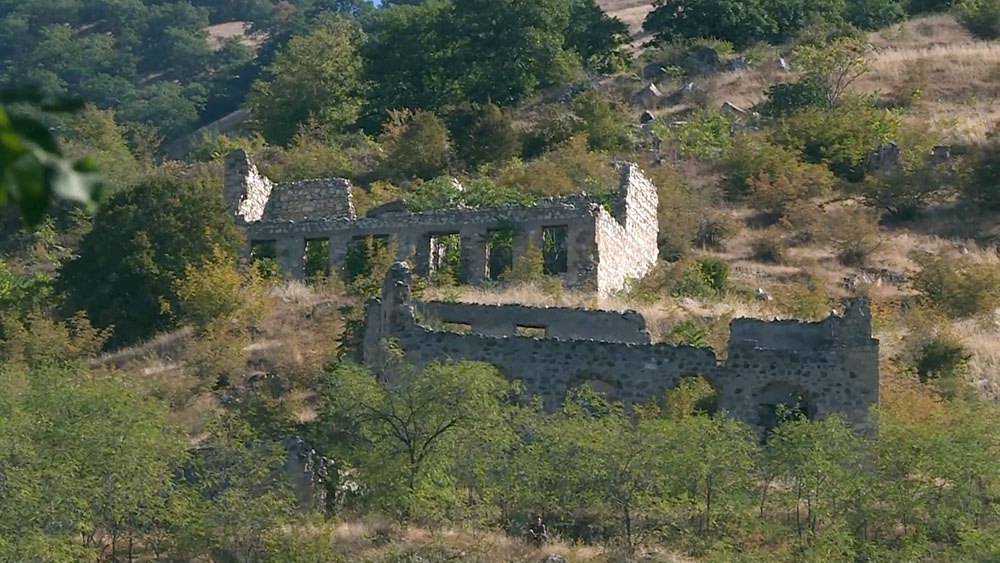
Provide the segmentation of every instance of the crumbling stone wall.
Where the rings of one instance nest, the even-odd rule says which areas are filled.
[[[856,302],[841,316],[832,316],[817,323],[779,321],[771,323],[747,319],[734,320],[726,363],[720,363],[710,348],[615,341],[615,334],[594,334],[608,313],[565,310],[557,315],[550,310],[550,318],[571,318],[583,325],[590,314],[596,322],[586,340],[570,333],[566,338],[537,338],[514,335],[464,334],[433,329],[420,323],[415,312],[427,304],[415,304],[410,301],[411,272],[404,263],[396,263],[388,274],[381,299],[371,301],[367,308],[364,358],[377,372],[382,364],[382,344],[387,338],[397,343],[410,361],[420,366],[439,359],[483,361],[494,365],[509,378],[520,380],[528,391],[542,397],[547,408],[557,408],[570,388],[585,382],[595,383],[613,398],[630,403],[658,400],[686,376],[701,375],[717,390],[720,407],[738,419],[762,430],[768,410],[793,395],[801,397],[808,416],[819,418],[840,412],[857,428],[866,428],[868,408],[878,401],[878,341],[871,337],[871,314],[864,302]],[[481,319],[504,315],[493,306],[466,305],[465,313],[475,312]]]
[[[490,336],[517,336],[519,327],[544,330],[544,337],[570,340],[599,340],[617,342],[649,344],[651,339],[643,316],[634,311],[615,312],[549,307],[535,307],[513,304],[484,307],[480,305],[448,302],[413,302],[417,320],[425,326],[432,326],[437,323],[444,323],[468,326],[472,333]]]
[[[259,173],[258,169],[250,160],[246,152],[242,150],[236,150],[225,157],[225,166],[223,196],[225,204],[238,223],[243,225],[259,221],[264,217],[265,211],[273,189],[273,184],[269,179]]]
[[[621,169],[621,189],[623,193],[612,216],[604,208],[599,209],[596,217],[597,247],[597,259],[601,266],[598,272],[597,286],[600,293],[605,294],[621,288],[628,279],[640,279],[655,266],[658,256],[658,222],[657,218],[658,200],[656,189],[639,171],[636,165],[627,162]]]
[[[514,261],[522,258],[529,243],[544,249],[543,233],[548,229],[565,229],[565,271],[555,272],[566,286],[595,290],[605,294],[622,288],[628,279],[641,277],[657,262],[657,191],[634,164],[623,164],[620,189],[612,213],[585,195],[549,198],[532,207],[515,205],[472,209],[444,209],[410,214],[397,205],[384,206],[375,214],[358,219],[352,204],[351,187],[346,180],[313,180],[275,185],[261,175],[243,150],[227,155],[224,196],[232,214],[247,232],[247,254],[258,243],[273,243],[279,265],[292,277],[304,276],[306,241],[328,241],[329,263],[333,272],[343,270],[352,240],[366,236],[389,237],[394,241],[398,259],[409,261],[418,275],[427,276],[432,268],[431,240],[442,235],[459,235],[462,283],[477,284],[487,279],[490,231],[512,230]]]

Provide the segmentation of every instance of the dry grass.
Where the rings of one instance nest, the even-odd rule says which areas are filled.
[[[284,532],[290,537],[309,538],[311,543],[329,544],[331,551],[338,554],[348,561],[360,563],[391,560],[440,560],[490,563],[542,561],[550,555],[560,555],[575,563],[601,563],[624,560],[620,555],[598,547],[578,545],[555,541],[538,548],[516,538],[501,533],[469,529],[456,529],[452,528],[430,529],[414,526],[402,528],[370,516],[366,519],[336,523],[322,523],[285,528]],[[674,553],[650,552],[638,554],[642,560],[663,563],[689,563],[693,560]]]
[[[651,0],[598,0],[598,5],[608,14],[621,20],[628,25],[631,32],[635,34],[640,32],[644,21],[647,15],[653,8],[653,4]]]

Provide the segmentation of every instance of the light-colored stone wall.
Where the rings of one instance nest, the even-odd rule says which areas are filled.
[[[596,221],[598,261],[600,265],[597,283],[600,294],[607,294],[623,288],[630,279],[640,279],[654,267],[658,258],[658,221],[657,217],[658,197],[655,187],[644,177],[635,164],[625,163],[621,169],[621,197],[613,214],[602,208],[597,212]]]
[[[224,202],[236,221],[240,224],[254,223],[262,219],[273,189],[273,183],[266,177],[261,175],[244,150],[237,150],[226,156],[223,189]]]
[[[855,302],[842,317],[834,316],[818,323],[771,323],[737,319],[737,339],[730,341],[726,363],[719,364],[712,349],[660,344],[614,342],[615,334],[595,335],[605,313],[568,310],[564,313],[583,325],[587,314],[592,314],[596,327],[587,333],[591,339],[567,338],[537,338],[509,335],[465,334],[435,330],[420,323],[415,312],[422,305],[410,303],[410,272],[404,263],[394,265],[386,279],[381,300],[373,300],[368,304],[364,348],[365,362],[379,370],[381,343],[390,338],[405,351],[408,360],[419,365],[442,359],[483,361],[494,365],[509,378],[521,381],[527,390],[542,397],[547,408],[557,408],[570,388],[584,382],[600,382],[614,399],[636,404],[660,399],[685,376],[702,375],[718,392],[720,406],[730,415],[755,427],[760,423],[760,409],[771,401],[775,386],[802,394],[811,406],[811,415],[818,418],[841,412],[857,429],[867,429],[867,410],[878,402],[878,341],[871,337],[871,314],[864,302]],[[492,306],[466,305],[466,313],[487,317],[503,315]],[[803,335],[788,342],[773,338],[778,334],[792,335],[798,329]]]
[[[279,265],[292,277],[303,277],[305,240],[328,240],[332,270],[342,269],[352,239],[367,236],[389,236],[395,240],[399,260],[409,260],[418,274],[427,275],[430,262],[430,237],[452,233],[460,235],[462,280],[473,285],[486,279],[488,231],[511,228],[514,233],[513,260],[522,259],[529,242],[542,249],[542,233],[546,227],[566,227],[567,272],[559,274],[566,286],[608,293],[621,289],[630,278],[641,278],[657,262],[657,191],[633,163],[622,165],[620,192],[612,213],[584,194],[546,199],[533,206],[503,206],[471,209],[465,208],[409,213],[388,206],[375,216],[356,218],[349,182],[339,179],[311,180],[275,185],[261,175],[243,150],[226,157],[225,198],[238,222],[246,229],[249,249],[256,242],[275,242]]]
[[[264,221],[300,221],[320,219],[345,219],[352,220],[356,218],[352,197],[352,189],[350,183],[343,179],[314,179],[276,185],[271,194],[264,217]]]

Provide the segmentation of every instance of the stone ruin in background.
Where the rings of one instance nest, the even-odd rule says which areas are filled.
[[[387,275],[381,298],[370,301],[365,312],[364,362],[382,372],[384,343],[391,340],[401,348],[409,362],[419,366],[438,360],[474,360],[491,364],[507,377],[521,382],[527,392],[541,397],[547,409],[557,409],[571,388],[587,383],[610,398],[630,404],[658,400],[688,376],[703,376],[717,393],[717,407],[761,431],[776,425],[782,404],[814,419],[840,412],[857,429],[867,429],[869,408],[879,401],[879,342],[871,336],[871,313],[865,301],[854,301],[842,316],[832,315],[820,321],[733,319],[725,363],[719,361],[711,348],[651,343],[644,318],[639,313],[509,305],[485,305],[444,302],[411,301],[412,275],[406,263],[396,263]]]
[[[542,251],[545,274],[561,277],[564,285],[606,294],[623,288],[629,279],[641,278],[658,262],[657,190],[633,163],[621,165],[620,186],[608,209],[584,194],[545,199],[533,206],[514,205],[408,212],[400,201],[373,208],[363,217],[357,217],[352,200],[352,185],[345,179],[321,179],[275,184],[260,173],[244,151],[234,151],[225,158],[224,200],[234,218],[247,234],[246,257],[272,257],[287,275],[298,278],[306,276],[307,257],[321,256],[321,269],[342,273],[352,252],[372,244],[395,249],[396,259],[410,261],[415,273],[428,278],[446,265],[445,245],[458,248],[458,281],[469,285],[498,279],[503,272],[514,267],[530,243]]]

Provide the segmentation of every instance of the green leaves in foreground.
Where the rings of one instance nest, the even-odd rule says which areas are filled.
[[[43,113],[62,113],[79,111],[83,103],[62,100],[54,101],[47,100],[35,88],[22,88],[0,92],[0,208],[10,204],[18,205],[28,225],[37,225],[49,209],[54,198],[82,203],[91,208],[95,206],[103,188],[103,180],[92,159],[69,160],[63,157],[55,138],[47,126],[36,118],[10,112],[10,104],[24,104]]]

